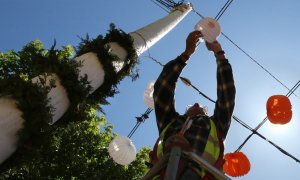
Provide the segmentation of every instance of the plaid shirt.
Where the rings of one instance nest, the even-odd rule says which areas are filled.
[[[186,131],[184,135],[191,145],[192,151],[201,156],[204,150],[210,130],[210,123],[209,119],[213,120],[217,128],[221,134],[224,140],[227,134],[230,124],[235,102],[235,89],[231,66],[226,58],[225,60],[217,61],[217,99],[213,116],[210,117],[206,116],[199,116],[193,119],[192,126]],[[174,94],[177,80],[182,70],[187,65],[178,58],[167,63],[164,67],[154,86],[154,96],[156,119],[159,133],[171,122],[173,122],[166,131],[163,143],[166,143],[167,138],[179,132],[188,115],[180,115],[176,112],[174,104]]]

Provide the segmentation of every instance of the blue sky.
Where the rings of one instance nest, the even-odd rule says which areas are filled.
[[[12,0],[8,1],[2,0],[0,10],[1,31],[0,36],[0,51],[4,52],[11,49],[20,50],[26,43],[39,38],[44,44],[46,48],[50,48],[56,38],[57,47],[69,44],[77,46],[80,40],[77,36],[84,37],[87,33],[92,37],[105,34],[109,28],[109,24],[113,23],[119,28],[126,32],[132,32],[167,15],[167,13],[150,0],[116,1],[118,0],[102,1],[57,0],[47,1],[30,0],[24,1]],[[298,47],[300,27],[299,18],[300,1],[296,0],[277,1],[267,0],[262,1],[254,0],[250,1],[233,1],[229,7],[219,20],[223,33],[239,46],[288,88],[292,88],[299,80],[300,75],[299,66],[299,52]],[[133,83],[130,78],[125,78],[119,85],[119,93],[113,98],[108,99],[111,104],[103,107],[105,111],[108,122],[114,124],[115,132],[126,137],[136,123],[135,117],[144,113],[147,107],[143,101],[143,92],[149,82],[156,79],[161,70],[160,66],[146,56],[150,56],[165,64],[178,55],[184,50],[186,37],[201,18],[194,12],[190,12],[174,29],[146,52],[140,56],[140,64],[136,67],[140,68],[140,78]],[[285,94],[289,91],[223,36],[220,36],[218,40],[222,45],[226,55],[232,64],[237,91],[236,104],[234,114],[254,129],[266,116],[266,102],[269,97],[276,94]],[[259,179],[300,179],[300,164],[283,154],[264,140],[255,135],[245,144],[241,151],[247,155],[251,163],[251,170],[247,175],[236,179],[246,180]],[[211,98],[216,99],[216,66],[213,55],[207,51],[203,44],[200,44],[181,75],[190,79],[194,85]],[[298,138],[300,134],[300,89],[296,90],[297,97],[293,95],[290,98],[293,108],[293,118],[289,124],[278,127],[267,122],[260,128],[259,132],[300,160],[300,142]],[[208,106],[210,115],[213,111],[213,104],[201,96],[194,90],[178,82],[176,93],[176,107],[179,113],[184,113],[186,105],[191,104],[197,101]],[[138,149],[143,146],[148,146],[152,147],[158,135],[154,113],[151,113],[149,119],[139,127],[131,139]],[[233,120],[226,142],[225,152],[234,152],[251,132],[240,125]],[[190,0],[196,11],[207,17],[214,17],[228,0]]]

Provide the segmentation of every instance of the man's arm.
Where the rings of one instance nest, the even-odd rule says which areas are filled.
[[[231,117],[234,109],[235,101],[235,93],[236,93],[233,76],[232,70],[231,66],[225,56],[224,52],[221,47],[221,45],[217,42],[215,42],[210,44],[206,43],[208,49],[214,52],[215,56],[216,56],[217,68],[217,100],[215,105],[214,116],[214,120],[216,124],[217,128],[218,127],[222,134],[223,139],[225,139],[231,122]]]
[[[176,83],[180,74],[185,66],[187,61],[194,52],[196,48],[196,44],[199,40],[202,35],[200,31],[192,31],[188,36],[186,40],[186,48],[184,52],[174,60],[170,61],[165,65],[154,86],[154,90],[153,97],[154,98],[156,118],[158,127],[160,133],[163,128],[178,114],[175,109],[174,95],[175,91]]]
[[[161,73],[155,83],[153,96],[154,100],[156,117],[159,132],[169,123],[174,115],[178,115],[175,109],[174,95],[177,80],[181,72],[185,65],[180,59],[180,57],[177,57],[176,59],[169,62],[165,65]]]

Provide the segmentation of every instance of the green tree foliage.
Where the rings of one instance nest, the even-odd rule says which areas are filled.
[[[91,110],[91,118],[89,121],[77,122],[73,122],[55,127],[51,134],[44,135],[39,143],[39,146],[32,145],[31,147],[26,146],[19,149],[13,157],[1,165],[0,172],[1,172],[0,179],[90,179],[113,180],[119,180],[117,179],[128,180],[141,179],[148,170],[145,161],[148,161],[149,148],[143,148],[137,153],[136,160],[127,166],[122,166],[115,163],[108,154],[108,145],[112,139],[116,135],[113,131],[112,125],[108,125],[104,117],[98,117],[95,110]]]
[[[96,112],[102,111],[100,105],[110,104],[106,101],[106,97],[113,97],[118,91],[117,86],[124,77],[131,76],[132,70],[138,62],[131,36],[111,25],[109,32],[104,36],[100,36],[95,39],[84,39],[77,49],[77,53],[74,57],[74,51],[72,46],[63,46],[61,50],[55,49],[55,43],[49,50],[45,49],[41,41],[37,40],[26,45],[19,51],[12,50],[5,53],[0,52],[0,98],[9,97],[15,100],[24,120],[23,127],[18,133],[19,140],[16,152],[0,166],[0,180],[5,179],[87,179],[116,180],[120,179],[124,180],[139,179],[148,171],[145,163],[148,159],[149,148],[142,148],[137,155],[137,159],[128,166],[122,166],[117,164],[110,158],[107,148],[112,138],[116,136],[113,132],[113,127],[107,124],[105,117],[98,117]],[[86,77],[79,76],[79,68],[83,65],[73,58],[88,52],[96,53],[100,62],[103,66],[106,73],[104,83],[91,94],[91,87]],[[53,107],[49,103],[48,92],[56,86],[54,81],[47,85],[44,78],[54,73],[59,77],[61,85],[66,89],[70,105],[67,111],[60,120],[53,125],[48,124],[52,119]],[[129,52],[124,61],[124,67],[118,73],[114,71],[113,62],[120,59],[110,53],[109,42],[117,42]],[[36,84],[31,81],[36,76],[41,82]]]

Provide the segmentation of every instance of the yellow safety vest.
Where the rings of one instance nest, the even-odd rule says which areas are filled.
[[[213,164],[218,160],[220,153],[220,146],[218,137],[217,132],[217,130],[214,122],[210,118],[210,126],[211,126],[209,135],[207,141],[204,151],[202,155],[202,159],[203,158],[211,164]]]
[[[205,148],[203,152],[202,157],[203,158],[208,162],[213,165],[215,164],[219,157],[220,153],[220,146],[216,128],[215,124],[211,118],[210,121],[210,126],[211,126],[209,134]],[[167,130],[173,122],[170,122],[162,131],[159,137],[159,139],[157,147],[157,157],[159,157],[163,155],[163,141],[165,134]],[[203,177],[205,176],[205,172],[202,168],[201,175]]]

